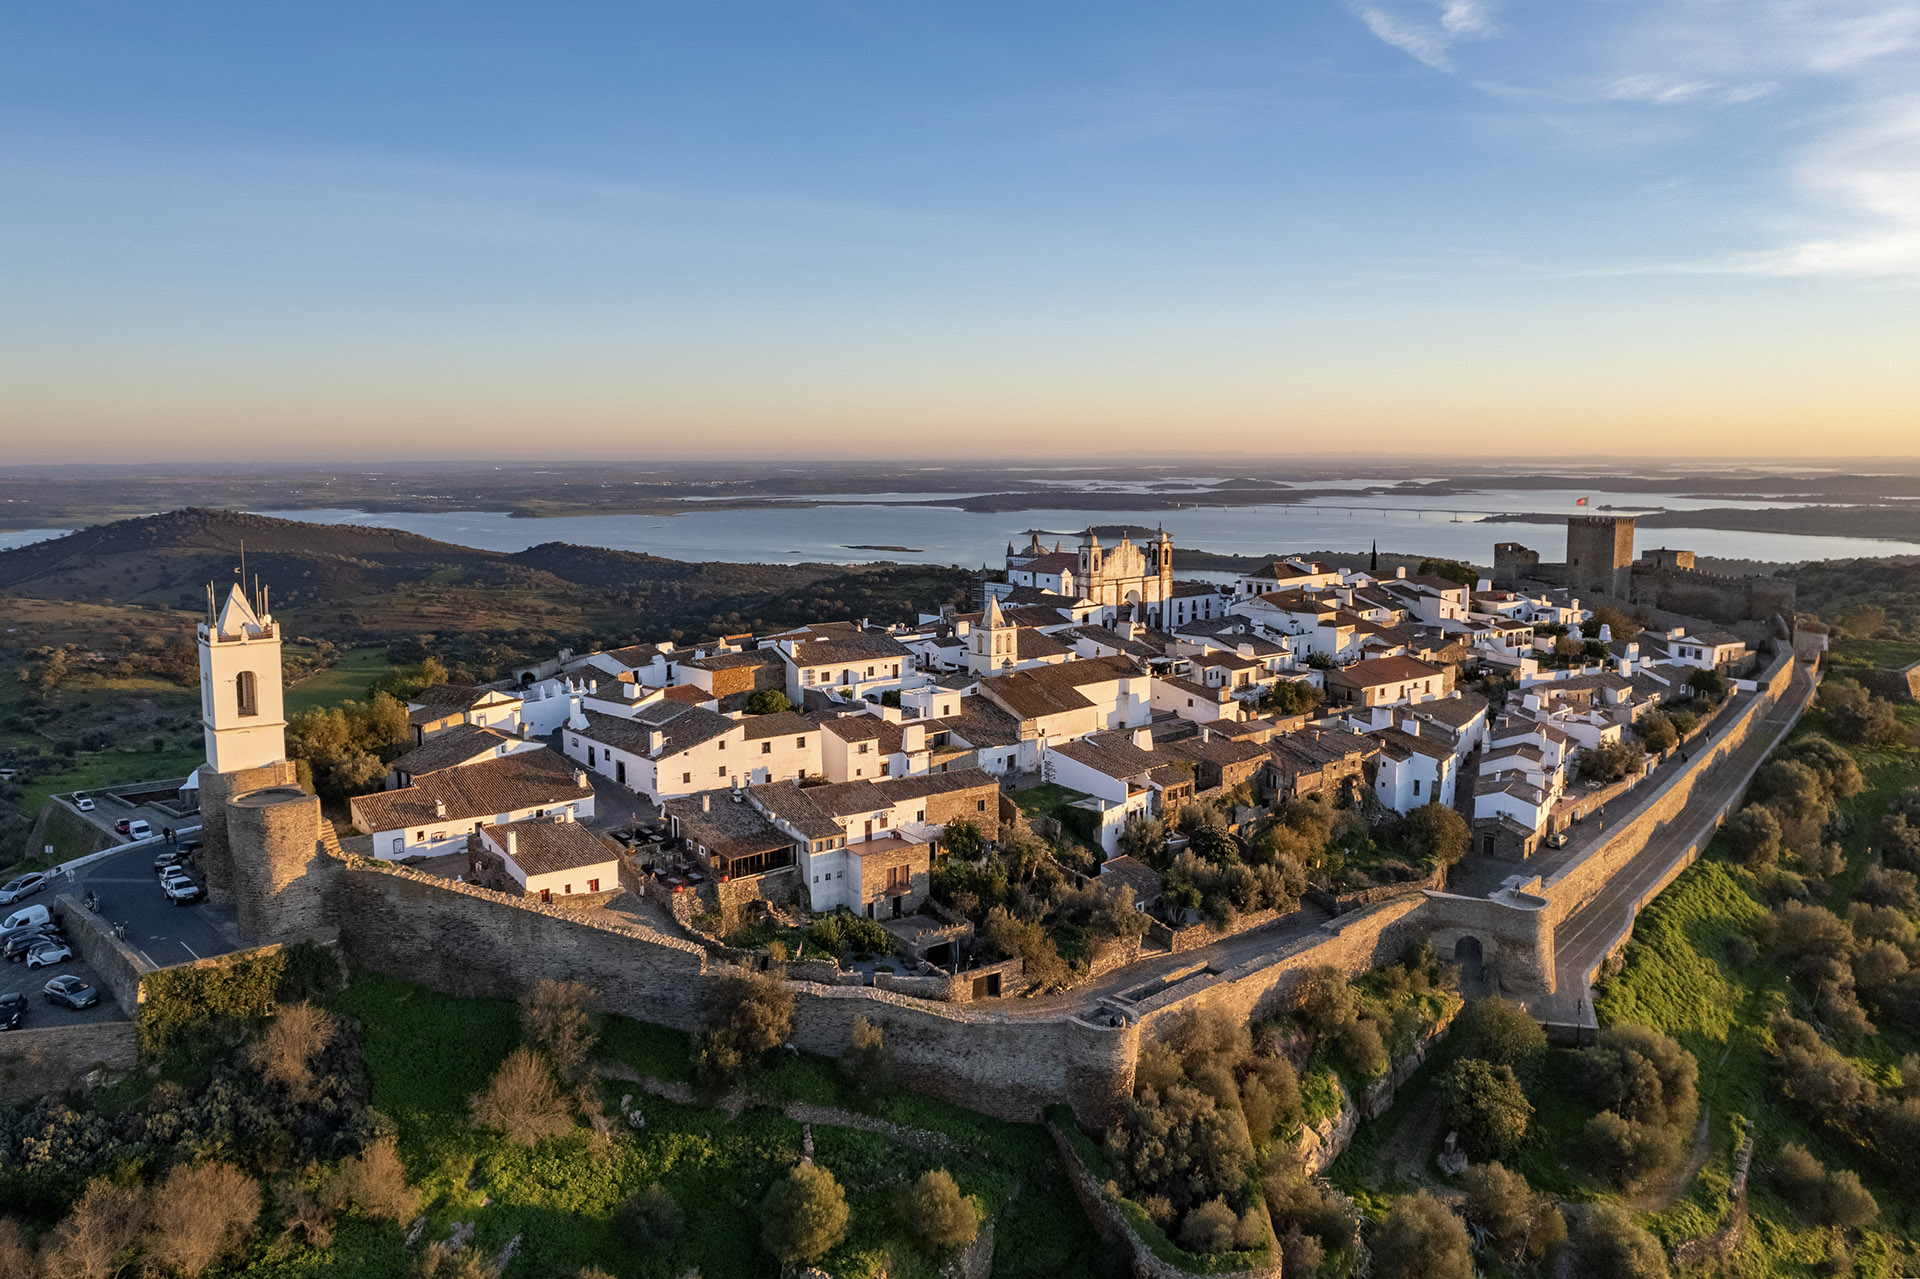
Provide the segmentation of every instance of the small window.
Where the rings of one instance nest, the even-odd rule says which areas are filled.
[[[239,716],[257,716],[259,712],[257,700],[257,683],[255,674],[250,671],[238,672],[236,683]]]
[[[982,812],[986,811],[986,801],[980,799],[976,804],[976,812]]]
[[[764,756],[772,753],[772,745],[771,741],[766,741],[762,743],[761,752]]]
[[[426,832],[423,830],[415,832],[415,842],[424,842],[427,836]]]
[[[887,814],[881,813],[878,817],[878,827],[883,830],[888,828],[889,822]]]
[[[796,748],[803,749],[807,746],[807,738],[804,736],[797,736],[795,740]]]
[[[589,881],[588,890],[591,893],[596,893],[600,891],[600,880],[596,878]]]
[[[572,889],[570,883],[563,886],[563,895],[571,895]]]
[[[916,811],[916,822],[923,823],[926,821],[926,813],[924,809]]]
[[[721,764],[718,768],[717,773],[719,777],[724,778],[728,775],[727,766]]]
[[[1413,783],[1413,794],[1417,796],[1420,794],[1421,788],[1421,782],[1416,779]]]
[[[683,772],[682,777],[682,784],[690,784],[691,780],[691,772]]]
[[[866,742],[859,743],[858,753],[862,755],[868,754],[870,749],[870,744]]]
[[[725,751],[727,743],[725,739],[721,739],[718,744],[718,750]]]

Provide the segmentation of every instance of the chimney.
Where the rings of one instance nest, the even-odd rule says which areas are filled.
[[[1395,575],[1396,579],[1404,579],[1407,575],[1405,566],[1401,565],[1396,568]]]
[[[516,832],[508,828],[505,834],[505,850],[508,857],[511,858],[515,857],[516,851]]]
[[[658,756],[664,749],[664,731],[655,727],[648,731],[648,754]]]
[[[574,780],[576,788],[585,788],[589,786],[587,774],[583,770],[574,769]]]
[[[1200,738],[1203,743],[1210,743],[1211,731],[1209,726],[1203,724],[1200,729]]]
[[[711,794],[708,792],[703,792],[701,796],[701,807],[703,812],[711,812]]]
[[[1142,726],[1134,729],[1131,735],[1132,744],[1138,749],[1145,751],[1151,751],[1153,747],[1152,731],[1149,727]]]
[[[444,819],[447,815],[447,807],[443,799],[436,798],[434,802],[436,817]]]

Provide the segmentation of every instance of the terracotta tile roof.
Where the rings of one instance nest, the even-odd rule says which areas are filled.
[[[632,719],[583,710],[588,727],[577,732],[584,738],[634,754],[658,760],[666,758],[726,734],[736,726],[737,721],[713,711],[664,700],[641,708]],[[665,735],[662,749],[656,753],[648,749],[651,731],[657,729]]]
[[[1143,862],[1129,855],[1121,855],[1102,863],[1099,874],[1101,884],[1119,884],[1128,891],[1136,903],[1150,903],[1161,897],[1162,887],[1159,874]]]
[[[1452,696],[1415,703],[1410,710],[1415,716],[1444,724],[1456,730],[1463,729],[1476,718],[1485,714],[1489,705],[1487,698],[1475,692],[1463,690]]]
[[[1269,753],[1267,747],[1254,741],[1232,740],[1211,734],[1190,736],[1162,743],[1161,749],[1176,757],[1223,766],[1247,763],[1263,758]]]
[[[387,767],[391,770],[417,777],[464,764],[483,756],[490,757],[496,754],[499,747],[520,740],[494,729],[461,723],[429,737],[422,745],[398,757]]]
[[[663,698],[683,705],[701,706],[718,700],[709,691],[693,685],[674,685],[661,690]]]
[[[1065,570],[1078,570],[1078,554],[1073,552],[1048,552],[1011,565],[1013,571],[1024,571],[1039,574],[1058,574]]]
[[[789,660],[796,666],[805,667],[824,665],[856,665],[873,660],[897,660],[910,664],[912,654],[901,644],[889,636],[861,634],[857,633],[810,641],[797,645]]]
[[[746,740],[751,741],[783,736],[799,736],[815,732],[821,726],[797,712],[788,711],[761,715],[750,715],[736,722],[743,726]]]
[[[1410,734],[1398,728],[1386,728],[1367,734],[1380,742],[1383,753],[1404,759],[1415,753],[1436,760],[1450,758],[1453,754],[1450,744],[1434,740],[1424,735]]]
[[[688,659],[679,663],[684,667],[690,666],[709,671],[718,671],[781,665],[782,657],[777,649],[753,649],[737,652],[716,654],[712,656]]]
[[[615,845],[580,822],[550,818],[532,818],[499,825],[489,824],[482,829],[503,852],[510,832],[513,837],[513,851],[506,856],[528,877],[612,864],[617,869],[619,855]]]
[[[1073,651],[1069,646],[1050,636],[1039,631],[1024,627],[1016,631],[1016,656],[1018,660],[1036,660],[1055,657],[1062,657]]]
[[[515,753],[469,766],[444,770],[418,779],[413,786],[354,798],[350,803],[356,824],[371,833],[427,826],[448,821],[468,821],[530,808],[548,807],[592,797],[591,783],[575,780],[579,774],[572,763],[548,749]],[[444,815],[436,808],[436,800],[445,805]]]
[[[1021,718],[1028,719],[1083,709],[1093,704],[1078,690],[1084,686],[1138,676],[1142,673],[1130,658],[1115,656],[1074,661],[986,678],[981,681],[981,691]]]
[[[1364,660],[1343,668],[1336,668],[1327,672],[1328,678],[1357,687],[1371,687],[1440,677],[1443,673],[1440,669],[1412,658],[1395,656]]]
[[[609,658],[628,668],[634,668],[652,665],[656,659],[665,657],[671,660],[674,654],[663,651],[657,644],[638,644],[605,651],[597,655]]]

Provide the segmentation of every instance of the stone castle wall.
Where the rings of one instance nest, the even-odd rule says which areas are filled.
[[[133,1023],[123,1020],[39,1028],[25,1028],[10,1032],[0,1039],[0,1103],[13,1104],[65,1090],[97,1065],[127,1071],[137,1063]]]
[[[1398,958],[1425,933],[1419,914],[1425,904],[1419,897],[1404,898],[1330,921],[1312,934],[1277,944],[1275,948],[1221,972],[1203,971],[1168,984],[1162,990],[1138,1001],[1136,1009],[1144,1040],[1166,1039],[1186,1012],[1201,1005],[1224,1007],[1237,1018],[1249,1021],[1289,1008],[1301,976],[1312,968],[1331,965],[1354,975]]]
[[[1760,695],[1754,698],[1735,721],[1721,723],[1710,742],[1702,744],[1697,736],[1689,745],[1698,753],[1689,767],[1664,782],[1647,801],[1614,835],[1592,849],[1586,856],[1542,883],[1537,890],[1551,902],[1552,923],[1556,925],[1598,896],[1616,874],[1644,850],[1650,840],[1680,814],[1712,767],[1741,746],[1789,688],[1795,670],[1792,660],[1782,655],[1762,678]]]
[[[336,866],[331,894],[346,956],[357,965],[461,996],[516,996],[546,978],[581,980],[599,991],[606,1012],[695,1032],[706,1027],[716,963],[695,943],[551,905],[518,899],[406,870],[351,860]],[[853,1021],[860,1015],[881,1026],[900,1073],[921,1091],[1007,1119],[1034,1120],[1044,1106],[1066,1100],[1086,1122],[1102,1124],[1131,1089],[1138,1029],[1064,1017],[1026,1018],[974,1006],[937,1004],[884,990],[795,982],[794,1042],[803,1049],[836,1057],[849,1051]]]
[[[230,881],[242,936],[254,942],[313,931],[327,924],[326,873],[320,858],[321,819],[318,799],[293,786],[278,786],[242,793],[225,805],[228,833],[234,853]]]
[[[248,792],[267,788],[294,786],[296,778],[296,766],[288,760],[269,765],[225,774],[214,772],[210,767],[201,769],[202,846],[197,856],[199,864],[206,874],[209,900],[225,902],[233,900],[234,857],[229,832],[229,801]]]

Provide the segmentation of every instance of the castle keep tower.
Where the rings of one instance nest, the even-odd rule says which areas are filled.
[[[1596,592],[1624,599],[1630,596],[1635,519],[1627,516],[1574,516],[1568,522],[1567,587],[1578,592]]]
[[[286,759],[280,630],[267,609],[264,593],[251,600],[237,583],[216,611],[210,587],[208,619],[197,627],[206,764],[201,770],[202,850],[210,897],[235,902],[241,933],[251,942],[261,942],[321,923],[322,899],[311,871],[318,847],[320,820],[318,799],[298,789],[294,765]]]

